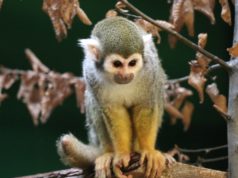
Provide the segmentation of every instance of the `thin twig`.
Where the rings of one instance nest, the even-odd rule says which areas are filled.
[[[172,29],[167,28],[164,26],[156,22],[156,21],[145,14],[138,9],[126,0],[117,0],[119,1],[126,5],[129,10],[130,10],[136,14],[140,16],[144,19],[156,26],[165,31],[173,35],[179,40],[181,41],[188,46],[193,49],[197,51],[198,51],[212,60],[216,63],[221,65],[226,71],[230,72],[232,69],[225,61],[209,52],[197,45],[180,34],[174,30]]]
[[[212,158],[208,159],[199,157],[198,159],[198,163],[201,163],[199,164],[204,163],[216,162],[226,160],[228,159],[228,156],[221,156],[223,157]]]
[[[227,145],[224,145],[220,146],[207,148],[197,149],[187,149],[181,148],[177,146],[176,146],[179,151],[186,153],[194,153],[203,152],[208,153],[212,151],[214,151],[222,149],[227,148]]]

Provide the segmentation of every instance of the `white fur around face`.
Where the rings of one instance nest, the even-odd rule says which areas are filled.
[[[134,53],[127,58],[125,58],[118,54],[111,54],[106,57],[104,63],[104,70],[109,73],[114,75],[115,74],[121,73],[121,72],[125,74],[130,74],[130,73],[134,74],[135,77],[138,72],[143,66],[143,62],[142,55],[138,53]],[[112,63],[116,61],[120,61],[121,62],[123,66],[119,68],[116,68]],[[129,66],[129,63],[133,60],[137,61],[135,66]]]
[[[149,43],[153,43],[153,39],[151,34],[145,34],[147,35],[143,35],[143,37],[144,45],[147,46],[146,44]]]

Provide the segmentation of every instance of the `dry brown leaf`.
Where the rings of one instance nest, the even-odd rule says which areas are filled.
[[[3,3],[3,0],[0,0],[0,11]]]
[[[0,89],[8,89],[13,85],[16,80],[17,80],[18,76],[10,72],[6,69],[2,67],[1,69],[0,67]]]
[[[186,101],[181,111],[181,112],[183,115],[182,122],[184,127],[184,131],[187,131],[189,128],[191,123],[193,111],[194,111],[194,107],[193,103],[192,103],[188,101]]]
[[[52,111],[58,106],[63,103],[63,102],[72,92],[71,85],[72,75],[68,73],[65,73],[61,75],[54,72],[50,72],[52,73],[49,73],[49,77],[47,80],[48,86],[47,86],[41,101],[41,117],[40,119],[42,123],[45,123],[49,117]]]
[[[170,122],[173,126],[175,124],[177,120],[176,118],[180,118],[182,119],[183,117],[182,113],[175,107],[171,104],[169,103],[165,103],[165,110],[170,116],[170,118],[174,118],[176,119],[170,119]]]
[[[79,80],[75,81],[75,84],[74,84],[76,96],[77,101],[77,105],[80,109],[81,114],[82,113],[85,113],[85,109],[84,96],[85,91],[86,87],[86,85],[83,79],[77,79]]]
[[[40,60],[30,49],[26,49],[25,52],[26,55],[28,59],[31,64],[33,70],[36,72],[48,73],[49,72],[49,68],[44,65]]]
[[[120,1],[116,3],[115,7],[121,9],[126,9],[126,5]]]
[[[157,38],[157,43],[160,43],[160,39],[159,28],[155,26],[149,22],[145,20],[141,19],[138,19],[134,22],[148,33],[149,33],[153,34],[151,35]]]
[[[174,0],[173,3],[171,11],[170,19],[170,23],[172,23],[173,24],[176,31],[179,32],[180,32],[183,26],[186,25],[189,35],[192,36],[194,35],[194,12],[193,5],[191,1],[192,0],[185,0],[187,1],[181,0]],[[175,36],[171,35],[169,35],[169,43],[171,48],[174,48],[176,44],[177,40]]]
[[[227,113],[227,98],[223,95],[219,94],[219,91],[217,87],[216,83],[211,83],[213,84],[208,85],[206,89],[206,92],[213,102],[215,106],[215,108],[219,108],[222,112]]]
[[[184,22],[188,30],[188,34],[191,36],[194,36],[194,11],[192,3],[190,0],[186,0],[184,4],[183,3],[184,9],[183,15],[184,21]]]
[[[157,23],[164,27],[164,28],[171,29],[175,29],[174,25],[166,21],[162,20],[156,20],[156,24]],[[158,29],[158,31],[162,31],[163,30],[157,27]]]
[[[197,52],[196,55],[197,62],[198,64],[201,68],[201,69],[202,74],[205,74],[206,73],[209,66],[209,64],[211,61],[211,60],[199,52]],[[207,41],[207,33],[200,33],[198,36],[198,46],[202,47],[200,48],[205,48]]]
[[[192,0],[193,5],[194,9],[200,12],[206,16],[210,19],[211,24],[215,24],[215,19],[214,12],[213,14],[215,4],[215,0]]]
[[[231,48],[227,48],[227,50],[229,53],[231,57],[238,57],[238,43],[235,43]]]
[[[78,5],[77,10],[77,15],[78,17],[82,22],[83,23],[86,25],[92,25],[92,23],[90,19],[89,19],[87,15],[83,10],[84,9],[81,9]]]
[[[176,95],[174,100],[170,103],[178,110],[179,110],[181,106],[184,102],[187,97],[192,95],[193,94],[192,91],[182,87],[178,86],[179,87],[175,89],[175,94],[176,92],[175,96]],[[171,123],[174,124],[175,124],[177,119],[178,119],[178,117],[172,116],[171,117]],[[182,118],[183,120],[183,117]]]
[[[188,84],[194,88],[195,88],[199,95],[200,101],[200,103],[203,103],[204,101],[204,88],[206,81],[206,79],[203,74],[201,66],[199,65],[197,61],[191,61],[190,64],[191,68],[190,66],[190,72],[188,82]]]
[[[207,43],[207,33],[200,33],[198,36],[198,46],[202,47],[200,48],[205,48],[205,47]]]
[[[231,26],[232,25],[231,14],[230,8],[228,0],[219,0],[219,2],[222,8],[221,15],[222,19],[228,24]]]
[[[106,15],[105,16],[106,18],[113,17],[117,16],[118,15],[117,11],[110,9],[112,10],[107,11]]]
[[[136,21],[135,19],[135,24],[136,24],[143,29],[148,33],[149,33],[153,34],[151,35],[157,38],[157,44],[159,44],[161,40],[159,32],[163,30],[161,29],[147,21],[143,19],[137,19]],[[170,23],[166,21],[160,20],[156,20],[157,23],[166,28],[170,29],[174,29],[174,25],[173,25]]]
[[[44,0],[43,3],[43,10],[50,18],[54,28],[57,40],[60,41],[65,38],[67,37],[67,28],[70,29],[72,24],[73,18],[77,15],[80,20],[85,24],[87,25],[91,25],[92,24],[91,22],[83,10],[80,8],[78,0]]]
[[[35,73],[31,71],[29,71],[21,75],[21,84],[17,95],[18,99],[22,99],[22,100],[26,105],[32,117],[34,125],[38,126],[38,120],[41,110],[41,99],[43,94],[42,90],[42,86],[39,86],[39,84],[40,76]]]
[[[7,94],[2,94],[0,91],[0,105],[1,103],[1,102],[5,100],[8,96]]]

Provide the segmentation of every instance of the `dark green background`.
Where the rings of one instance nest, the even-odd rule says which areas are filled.
[[[75,97],[73,96],[66,100],[63,105],[56,109],[46,124],[34,127],[29,114],[24,104],[16,99],[17,88],[20,86],[18,81],[8,92],[10,96],[6,101],[1,104],[0,111],[0,177],[7,177],[20,176],[65,168],[60,162],[56,152],[55,142],[60,135],[64,133],[71,132],[81,139],[86,141],[86,131],[84,127],[84,117],[76,107]],[[72,28],[69,32],[68,38],[59,43],[56,41],[50,20],[46,14],[41,10],[42,0],[5,0],[0,15],[0,64],[4,65],[10,68],[29,69],[30,67],[24,55],[24,48],[31,48],[43,62],[50,68],[59,72],[71,72],[77,75],[81,75],[82,50],[77,45],[77,39],[82,38],[87,38],[90,33],[91,27],[83,25],[78,19],[75,19]],[[165,121],[161,130],[159,138],[160,148],[165,151],[173,147],[174,144],[178,144],[182,147],[191,148],[196,148],[216,146],[226,143],[226,123],[212,108],[211,102],[207,97],[205,104],[199,106],[196,92],[191,99],[196,105],[191,127],[185,134],[182,130],[182,124],[180,123],[173,127],[168,125],[168,118],[165,114]],[[216,8],[216,17],[217,21],[216,25],[212,26],[207,18],[199,13],[196,13],[196,19],[195,28],[197,33],[204,32],[208,32],[208,42],[207,49],[222,58],[228,60],[229,57],[225,49],[231,46],[232,34],[232,29],[219,18],[220,7],[217,3]],[[185,76],[189,73],[189,68],[188,61],[194,58],[194,51],[179,42],[175,50],[171,50],[168,46],[167,41],[167,34],[162,33],[162,43],[158,45],[159,53],[162,59],[162,63],[169,77],[174,78]],[[164,0],[145,0],[135,1],[131,1],[149,15],[154,18],[167,20],[169,15],[169,9],[170,5]],[[102,0],[98,1],[92,0],[81,0],[81,6],[87,13],[94,24],[105,16],[106,11],[114,6],[115,1]],[[222,93],[227,94],[227,84],[228,80],[226,74],[221,71],[216,73],[218,76],[218,85]],[[213,164],[207,164],[206,166],[218,169],[226,169],[226,161]],[[182,33],[187,36],[186,29]],[[221,154],[227,154],[225,149]],[[196,42],[196,37],[191,39]]]

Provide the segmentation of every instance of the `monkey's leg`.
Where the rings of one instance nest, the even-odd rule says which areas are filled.
[[[123,174],[119,168],[128,166],[130,159],[131,146],[132,138],[132,134],[131,121],[129,115],[127,111],[123,106],[119,106],[117,105],[113,106],[111,105],[104,109],[105,118],[104,118],[108,132],[110,135],[113,144],[115,155],[114,154],[113,165],[113,170],[116,177],[121,178],[126,178],[130,177]]]
[[[61,159],[62,162],[66,165],[68,165],[74,167],[78,167],[84,169],[94,164],[94,162],[99,155],[100,155],[101,151],[100,149],[89,145],[84,144],[71,134],[65,134],[58,140],[56,145],[57,145],[58,154],[60,155]]]
[[[155,145],[158,127],[159,127],[161,117],[160,119],[160,114],[157,106],[158,105],[150,107],[146,106],[137,106],[133,108],[133,118],[135,129],[136,138],[137,138],[139,146],[139,151],[141,154],[141,158],[140,162],[142,166],[145,160],[147,161],[145,175],[145,177],[154,178],[158,178],[161,174],[165,167],[165,158],[162,153],[156,150],[155,149]]]

